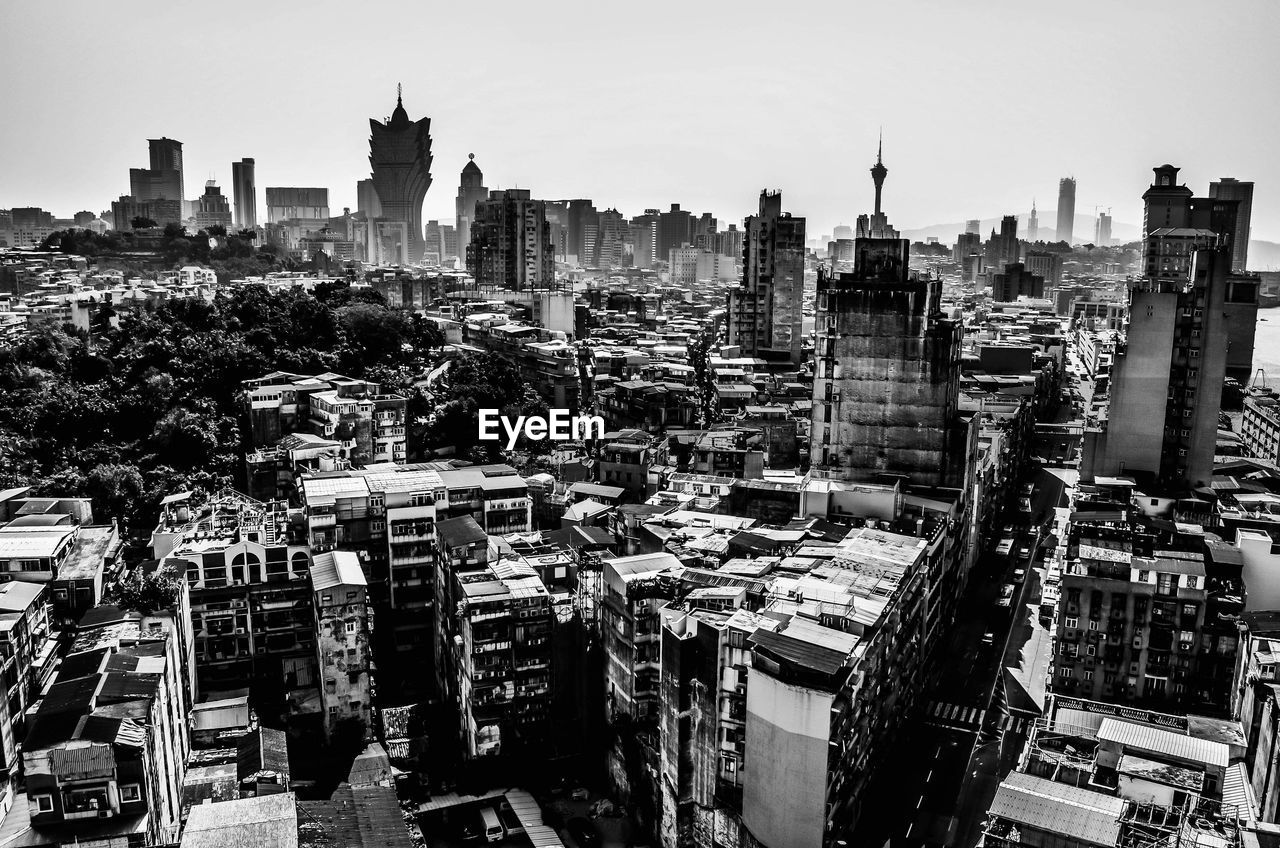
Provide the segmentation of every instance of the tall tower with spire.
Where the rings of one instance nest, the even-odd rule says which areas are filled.
[[[430,169],[432,161],[429,117],[411,121],[403,107],[401,89],[397,85],[397,106],[386,123],[370,118],[370,162],[373,184],[380,202],[382,217],[392,222],[405,223],[407,241],[405,253],[411,262],[423,258],[424,236],[421,213],[423,201],[432,181]]]
[[[877,217],[881,215],[881,208],[882,188],[889,169],[883,165],[882,158],[882,132],[878,147],[876,164],[870,169],[875,186],[875,196],[874,213]]]
[[[1036,242],[1038,235],[1038,220],[1035,199],[1033,199],[1031,210],[1027,223],[1027,242]]]
[[[889,225],[881,206],[883,185],[888,171],[882,160],[882,136],[881,136],[875,165],[870,169],[875,187],[874,212],[870,215],[862,214],[857,217],[856,238],[898,239],[899,235],[898,231]]]

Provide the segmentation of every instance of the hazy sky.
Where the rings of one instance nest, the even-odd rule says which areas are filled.
[[[188,197],[212,175],[229,195],[232,159],[255,157],[260,211],[267,185],[328,186],[334,214],[355,203],[355,181],[368,175],[368,117],[390,115],[400,81],[410,117],[432,117],[434,176],[423,218],[452,218],[459,171],[473,151],[490,187],[526,187],[542,198],[586,197],[630,215],[673,202],[732,221],[753,211],[760,188],[782,189],[785,209],[809,217],[811,238],[869,209],[877,130],[884,125],[887,215],[900,229],[1026,211],[1034,195],[1049,227],[1059,176],[1078,178],[1077,213],[1111,206],[1116,222],[1138,223],[1151,166],[1171,161],[1198,194],[1220,175],[1256,181],[1252,237],[1280,240],[1280,54],[1272,42],[1280,27],[1280,2],[1109,1],[1105,2],[753,2],[353,2],[0,2],[0,207],[38,205],[66,217],[81,209],[101,211],[128,188],[128,168],[147,166],[147,138],[165,135],[184,142]]]

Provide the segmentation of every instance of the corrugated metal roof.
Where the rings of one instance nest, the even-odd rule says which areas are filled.
[[[1000,785],[989,809],[989,814],[1032,828],[1073,838],[1098,846],[1115,846],[1121,832],[1120,817],[1127,804],[1125,800],[1014,771]]]
[[[1153,727],[1108,718],[1103,721],[1098,731],[1099,742],[1114,742],[1127,749],[1131,748],[1187,761],[1226,768],[1230,759],[1230,748],[1224,744]]]

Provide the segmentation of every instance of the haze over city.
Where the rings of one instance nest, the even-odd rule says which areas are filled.
[[[127,169],[146,159],[145,139],[166,136],[183,141],[191,186],[211,177],[228,187],[232,159],[255,157],[259,185],[328,186],[333,210],[356,206],[355,182],[367,176],[367,118],[390,115],[399,82],[410,114],[431,116],[436,184],[427,196],[422,218],[452,219],[454,176],[473,152],[492,186],[531,188],[538,197],[589,197],[630,214],[674,201],[733,220],[751,212],[760,187],[784,190],[788,207],[809,218],[812,238],[854,218],[867,204],[866,173],[882,126],[889,175],[885,203],[903,230],[1027,211],[1034,196],[1043,217],[1054,208],[1058,178],[1073,174],[1079,182],[1078,215],[1110,207],[1118,230],[1141,224],[1138,199],[1156,163],[1173,162],[1196,184],[1228,175],[1257,182],[1252,237],[1280,241],[1280,159],[1274,156],[1280,109],[1263,81],[1280,78],[1276,51],[1235,49],[1255,34],[1280,30],[1280,6],[1265,1],[1218,4],[1209,15],[1201,4],[1017,3],[808,4],[783,11],[775,4],[647,3],[623,15],[595,3],[511,4],[496,14],[466,4],[378,3],[361,10],[333,2],[191,4],[2,4],[0,73],[30,83],[7,86],[7,120],[0,125],[0,206],[42,205],[61,215],[102,210],[128,188]]]
[[[594,3],[244,2],[0,3],[0,591],[0,848],[1280,848],[1280,132],[1280,2],[1186,2]]]

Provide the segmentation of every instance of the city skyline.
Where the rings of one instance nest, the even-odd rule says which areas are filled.
[[[322,185],[332,190],[332,209],[357,208],[355,183],[368,176],[366,120],[390,111],[399,82],[410,114],[431,118],[436,172],[443,182],[427,194],[422,219],[452,219],[457,176],[472,152],[493,188],[528,188],[537,199],[587,197],[632,216],[674,202],[733,221],[751,212],[760,188],[782,189],[815,238],[871,207],[873,194],[866,176],[883,125],[888,180],[885,209],[904,230],[1027,209],[1032,197],[1050,198],[1063,175],[1079,179],[1078,213],[1111,208],[1117,225],[1137,223],[1139,195],[1155,159],[1189,166],[1186,179],[1197,184],[1229,176],[1256,183],[1252,235],[1280,241],[1280,203],[1267,187],[1280,184],[1280,164],[1268,155],[1266,140],[1280,130],[1280,112],[1249,86],[1223,88],[1191,62],[1162,64],[1162,86],[1193,102],[1210,96],[1238,131],[1226,134],[1201,121],[1165,133],[1167,104],[1146,95],[1140,65],[1229,43],[1235,32],[1264,32],[1280,11],[1262,3],[1244,3],[1191,28],[1173,5],[1159,20],[1135,10],[1081,4],[1070,16],[998,3],[983,17],[923,1],[910,14],[826,7],[802,21],[681,8],[682,26],[657,13],[616,33],[571,13],[544,16],[514,9],[485,45],[500,61],[472,62],[470,41],[440,38],[426,57],[407,47],[429,34],[471,25],[461,10],[436,9],[422,27],[418,7],[390,2],[338,38],[314,37],[308,44],[317,57],[331,52],[375,69],[326,83],[326,109],[302,97],[258,95],[262,68],[242,56],[265,55],[299,6],[256,7],[251,28],[236,14],[208,21],[193,10],[171,9],[135,22],[142,33],[198,27],[220,84],[194,87],[177,74],[150,80],[146,98],[79,98],[72,110],[48,93],[80,86],[81,66],[47,68],[43,84],[12,91],[13,110],[25,118],[0,129],[0,206],[39,205],[65,217],[82,208],[98,212],[128,189],[127,174],[144,139],[165,136],[183,141],[190,185],[211,177],[230,186],[232,160],[255,158],[258,185]],[[105,12],[84,6],[17,15],[18,3],[0,12],[12,41],[0,62],[12,76],[37,60],[31,51],[53,35],[85,64],[108,60]],[[831,29],[897,26],[910,19],[913,49],[867,41],[857,52],[810,50],[815,34]],[[1224,75],[1246,80],[1277,77],[1280,60],[1265,51],[1232,50],[1217,60]],[[1026,107],[1013,115],[993,114],[970,96],[994,90]],[[529,66],[515,48],[536,42],[547,56],[577,49],[577,60]],[[761,60],[754,46],[767,31],[775,61]],[[743,133],[740,109],[763,118]],[[872,72],[894,85],[867,87],[862,81]],[[1053,25],[1056,39],[1037,42],[1035,32]],[[50,186],[42,177],[56,167],[65,178]],[[808,65],[790,68],[785,57],[802,55]],[[94,155],[80,154],[89,127]],[[387,17],[405,21],[400,29],[380,27]],[[709,86],[723,90],[721,99],[702,96]],[[1124,102],[1125,109],[1100,109],[1100,103]],[[935,92],[913,101],[903,92]],[[1089,12],[1108,8],[1105,23]],[[1008,75],[1011,65],[1035,70]]]

